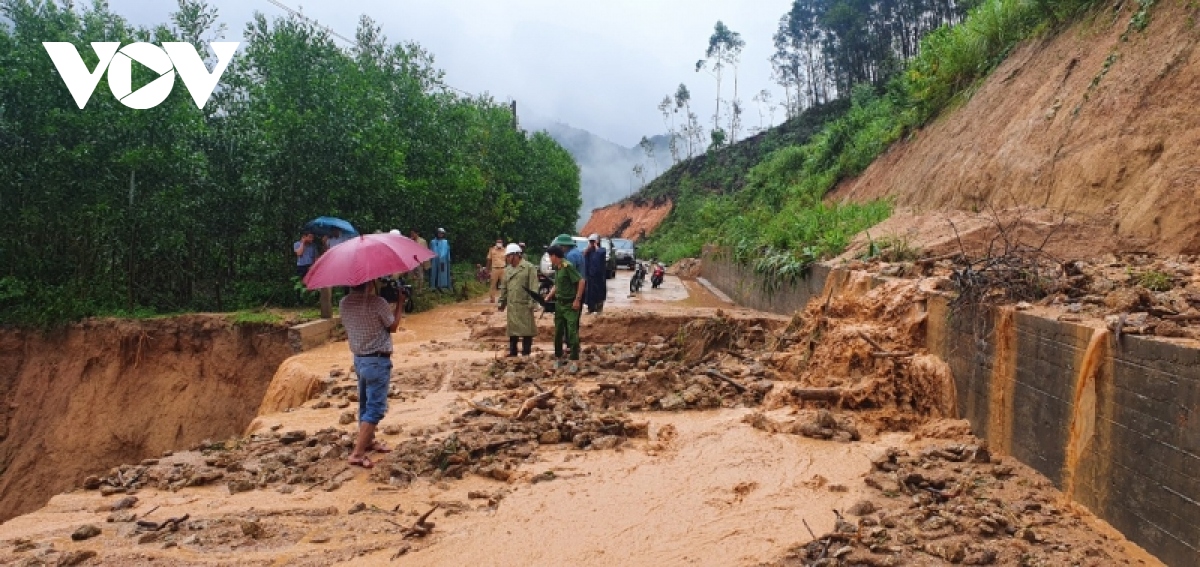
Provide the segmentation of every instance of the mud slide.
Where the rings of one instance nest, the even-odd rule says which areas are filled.
[[[590,234],[595,233],[616,238],[628,238],[636,241],[653,232],[672,210],[673,204],[667,197],[652,201],[628,200],[593,210],[589,220],[581,230],[581,234]]]
[[[919,349],[924,315],[915,289],[899,285],[874,291],[847,285],[848,291],[788,320],[746,310],[691,308],[691,317],[672,318],[682,303],[644,301],[583,319],[589,338],[581,361],[555,361],[542,340],[534,357],[505,358],[495,349],[502,318],[489,303],[459,304],[412,317],[398,335],[389,410],[378,431],[390,450],[371,454],[371,469],[348,466],[346,458],[355,428],[357,389],[344,342],[301,354],[277,376],[275,400],[287,399],[293,383],[302,405],[260,415],[242,438],[115,469],[82,489],[55,497],[43,509],[0,525],[0,562],[118,565],[150,562],[172,565],[454,565],[736,565],[1157,564],[1085,511],[1063,510],[1051,483],[1009,457],[990,453],[963,422],[945,418],[953,394],[944,363]]]
[[[220,439],[239,434],[254,417],[258,404],[277,366],[290,354],[284,327],[230,325],[223,317],[197,315],[144,321],[92,321],[47,334],[12,330],[0,332],[0,503],[0,520],[42,507],[52,495],[80,484],[87,475],[103,473],[113,466],[159,456],[165,451],[186,448],[205,439]]]

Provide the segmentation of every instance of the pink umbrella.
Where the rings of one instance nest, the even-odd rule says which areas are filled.
[[[435,255],[431,250],[404,236],[390,234],[370,234],[352,238],[330,249],[318,258],[303,280],[309,290],[336,286],[355,286],[390,274],[410,271]]]

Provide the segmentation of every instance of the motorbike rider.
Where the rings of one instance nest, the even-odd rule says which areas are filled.
[[[657,288],[663,283],[665,272],[665,268],[662,263],[655,260],[656,261],[652,261],[653,269],[651,278],[652,288]]]

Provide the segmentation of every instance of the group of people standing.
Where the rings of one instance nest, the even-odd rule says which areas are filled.
[[[590,313],[601,313],[606,296],[606,255],[596,234],[590,235],[588,247],[582,251],[578,250],[574,240],[568,234],[560,234],[546,251],[555,272],[553,285],[543,299],[540,295],[537,268],[523,257],[523,250],[518,244],[509,244],[504,250],[504,274],[498,278],[493,267],[493,282],[497,282],[500,295],[499,311],[507,311],[507,330],[509,338],[509,356],[518,356],[518,342],[521,342],[521,354],[529,356],[536,329],[533,312],[536,305],[553,302],[555,327],[554,344],[555,357],[562,358],[570,349],[569,358],[577,361],[580,357],[579,325],[583,307],[587,305]],[[503,241],[498,241],[493,250],[497,250]]]
[[[507,312],[507,327],[509,338],[509,356],[517,356],[519,343],[521,354],[531,355],[533,338],[537,333],[534,306],[554,300],[555,326],[555,356],[562,359],[568,347],[570,360],[580,359],[579,323],[583,305],[587,304],[593,313],[601,312],[606,294],[605,253],[596,234],[591,236],[586,250],[578,251],[570,235],[563,234],[556,238],[548,253],[555,271],[554,284],[543,299],[539,294],[538,269],[524,257],[523,247],[514,243],[501,249],[502,239],[495,248],[503,251],[503,268],[494,270],[493,281],[499,292],[499,310]],[[391,307],[385,300],[371,292],[371,281],[354,287],[339,303],[342,324],[346,331],[358,381],[358,431],[348,461],[350,465],[366,468],[375,466],[369,453],[387,453],[393,449],[376,439],[376,430],[387,409],[387,399],[392,369],[393,342],[391,336],[399,327],[403,312],[402,301]],[[449,245],[444,230],[439,229],[437,238],[428,246],[436,254],[427,268],[431,288],[449,288]],[[312,248],[313,236],[307,233],[294,247],[297,257],[297,273],[301,271],[300,259]],[[411,239],[423,244],[416,231],[411,231]],[[489,254],[489,263],[500,256]],[[312,262],[303,265],[305,274]]]
[[[451,259],[449,242],[446,238],[446,231],[442,228],[438,228],[434,240],[430,243],[420,236],[417,230],[411,229],[408,237],[434,252],[436,257],[423,263],[414,270],[419,281],[423,281],[427,278],[430,289],[444,291],[452,289],[450,270]],[[301,280],[305,277],[319,255],[316,244],[316,235],[312,232],[305,232],[293,245],[293,251],[296,257],[296,274]],[[352,238],[335,228],[330,230],[330,234],[322,237],[322,241],[325,251]],[[391,234],[400,234],[399,230],[392,230]]]

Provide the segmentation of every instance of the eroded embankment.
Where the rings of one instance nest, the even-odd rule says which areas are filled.
[[[0,471],[0,521],[41,507],[53,495],[78,485],[87,475],[99,473],[115,465],[137,461],[210,438],[220,439],[239,434],[253,418],[266,388],[280,362],[291,354],[285,328],[255,325],[234,326],[219,316],[196,315],[165,319],[137,321],[106,320],[85,322],[57,332],[0,331]]]
[[[1032,40],[1014,50],[961,107],[894,145],[857,178],[844,181],[826,198],[833,201],[891,198],[898,207],[920,211],[975,210],[1021,205],[1069,211],[1075,219],[1092,219],[1105,226],[1089,234],[1094,241],[1121,241],[1126,250],[1135,245],[1160,253],[1196,254],[1200,250],[1195,189],[1200,176],[1193,151],[1200,139],[1200,113],[1195,112],[1195,94],[1200,86],[1200,68],[1196,59],[1196,4],[1182,2],[1139,4],[1115,3],[1051,39]],[[1134,31],[1131,18],[1149,23],[1142,32]]]

